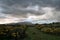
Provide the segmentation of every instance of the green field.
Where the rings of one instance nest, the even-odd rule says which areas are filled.
[[[27,31],[26,29],[27,37],[23,40],[60,40],[60,36],[53,35],[44,33],[39,31],[39,30],[34,27],[28,27]]]

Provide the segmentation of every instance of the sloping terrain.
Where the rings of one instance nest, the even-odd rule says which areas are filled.
[[[39,30],[34,27],[28,27],[27,32],[26,30],[27,36],[24,40],[60,40],[60,36],[53,35],[47,34],[44,33],[39,31]]]

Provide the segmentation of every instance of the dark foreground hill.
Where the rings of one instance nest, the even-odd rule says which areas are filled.
[[[60,23],[59,22],[46,24],[35,24],[31,25],[33,24],[29,22],[20,22],[18,23],[3,24],[0,24],[0,40],[38,40],[36,39],[41,40],[60,40]]]

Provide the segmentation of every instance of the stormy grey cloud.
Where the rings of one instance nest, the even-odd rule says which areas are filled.
[[[23,18],[23,20],[25,20],[25,21],[31,21],[32,20],[32,21],[35,21],[38,20],[38,21],[42,19],[46,21],[46,20],[54,20],[54,21],[60,21],[60,18],[59,18],[60,17],[60,12],[59,11],[60,11],[60,0],[0,0],[0,13],[1,15],[0,15],[0,18],[7,19],[8,18],[9,19],[10,16],[12,18],[13,17],[13,18],[18,18],[19,20],[22,20],[20,18]],[[46,20],[45,20],[46,19]]]

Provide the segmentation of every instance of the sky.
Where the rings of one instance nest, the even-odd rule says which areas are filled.
[[[60,22],[60,0],[0,0],[0,24],[12,23],[21,22],[26,22],[39,23],[47,23],[56,22]]]

